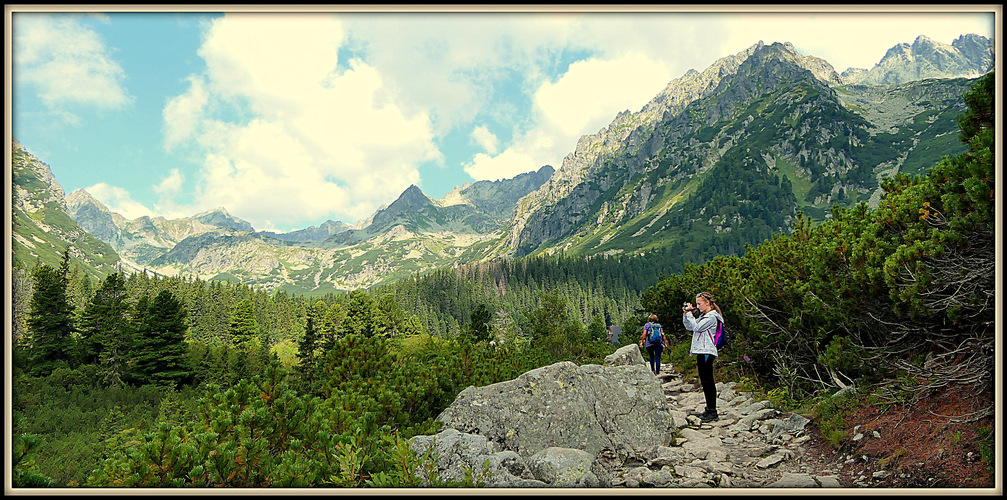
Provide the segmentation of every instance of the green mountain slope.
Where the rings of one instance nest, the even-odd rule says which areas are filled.
[[[887,87],[840,86],[837,79],[821,79],[820,68],[785,44],[759,45],[711,68],[720,79],[685,99],[680,94],[702,82],[705,74],[686,75],[638,113],[621,115],[611,126],[581,143],[555,177],[571,179],[572,188],[550,183],[520,202],[510,244],[515,255],[564,252],[574,255],[647,251],[668,246],[689,255],[681,262],[701,262],[716,255],[743,253],[746,244],[758,244],[775,233],[787,231],[798,209],[818,220],[828,219],[831,206],[851,206],[860,202],[876,203],[880,179],[900,172],[916,174],[943,157],[961,152],[954,118],[965,108],[961,98],[972,79],[930,80]],[[590,149],[615,143],[607,153],[591,157]],[[663,105],[695,97],[680,107]],[[547,190],[566,191],[566,195],[548,194]]]
[[[15,139],[12,143],[12,259],[14,264],[30,267],[39,262],[55,267],[59,266],[65,249],[70,248],[71,260],[90,276],[99,278],[113,272],[120,260],[114,249],[106,243],[96,238],[78,226],[76,222],[67,215],[63,189],[56,181],[49,167],[25,150]]]

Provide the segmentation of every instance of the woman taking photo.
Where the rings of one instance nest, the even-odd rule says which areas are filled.
[[[697,355],[697,364],[699,376],[706,400],[706,409],[699,417],[701,421],[705,422],[718,420],[716,405],[717,394],[713,374],[713,363],[718,354],[714,339],[718,324],[724,320],[719,307],[715,303],[711,294],[707,292],[696,295],[696,308],[687,302],[683,305],[683,319],[686,329],[693,332],[691,347],[691,353]]]

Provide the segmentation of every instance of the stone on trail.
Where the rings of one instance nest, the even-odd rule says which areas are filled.
[[[805,474],[789,473],[785,473],[779,480],[769,485],[770,488],[815,488],[820,486],[816,480],[812,476]]]

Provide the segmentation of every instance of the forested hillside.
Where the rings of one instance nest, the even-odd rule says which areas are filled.
[[[781,407],[807,409],[831,444],[846,446],[851,428],[843,418],[851,408],[867,405],[911,405],[942,389],[982,403],[961,418],[981,430],[958,445],[981,459],[971,480],[991,481],[993,425],[995,183],[993,73],[979,79],[965,99],[969,110],[958,119],[965,153],[947,157],[920,176],[899,175],[883,183],[885,194],[875,210],[862,202],[850,208],[834,208],[830,219],[816,224],[799,216],[790,234],[778,234],[738,256],[722,256],[672,272],[680,249],[671,248],[630,256],[516,258],[444,269],[381,288],[307,298],[225,282],[112,273],[95,283],[66,249],[60,263],[21,264],[14,300],[21,335],[13,345],[13,486],[162,487],[338,487],[419,485],[413,472],[431,459],[410,453],[405,439],[437,431],[436,417],[464,387],[508,380],[530,369],[561,360],[596,364],[615,347],[604,343],[604,326],[620,323],[629,342],[645,314],[658,313],[675,337],[681,302],[710,290],[725,314],[734,342],[718,359],[718,380],[734,379],[763,390]],[[678,339],[666,355],[685,373],[689,372],[688,340]],[[944,486],[961,486],[943,475]]]

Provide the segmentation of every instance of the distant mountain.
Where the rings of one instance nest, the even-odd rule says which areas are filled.
[[[110,210],[84,190],[77,190],[66,197],[66,213],[88,232],[111,245],[121,256],[135,268],[142,268],[165,254],[186,238],[211,232],[234,231],[253,231],[250,223],[232,216],[222,207],[190,217],[170,220],[160,216],[156,217],[143,216],[133,220],[129,220]]]
[[[307,228],[286,233],[277,233],[265,231],[259,233],[260,234],[284,241],[303,244],[317,243],[325,240],[336,234],[349,230],[352,227],[342,222],[336,221],[328,220],[317,226],[311,226]]]
[[[872,69],[852,68],[843,72],[842,77],[851,83],[863,85],[889,85],[934,78],[955,78],[962,77],[975,78],[983,75],[993,69],[995,59],[993,40],[974,34],[967,34],[959,37],[949,45],[940,43],[922,35],[918,37],[912,44],[902,43],[890,48],[882,59]]]
[[[66,197],[66,212],[85,229],[110,244],[136,269],[145,269],[162,274],[237,281],[271,290],[280,288],[301,293],[320,293],[364,287],[476,257],[469,257],[470,252],[500,235],[500,231],[510,218],[516,201],[545,182],[553,172],[553,167],[545,166],[538,171],[522,174],[509,180],[473,182],[457,188],[438,201],[430,199],[417,186],[410,186],[396,200],[356,226],[330,220],[318,226],[286,233],[256,232],[251,224],[233,216],[222,208],[183,218],[145,217],[129,220],[111,211],[83,189]]]
[[[519,199],[538,188],[551,177],[555,170],[549,165],[541,167],[538,171],[521,174],[511,179],[496,181],[479,181],[456,188],[439,200],[432,200],[414,185],[406,189],[393,203],[377,211],[362,228],[348,230],[333,236],[326,242],[330,245],[345,245],[362,242],[386,233],[399,225],[402,230],[420,234],[443,234],[447,233],[475,237],[481,240],[492,233],[501,229],[509,220]]]
[[[216,209],[198,214],[191,218],[195,220],[211,226],[227,229],[231,229],[239,231],[254,231],[253,226],[248,222],[234,217],[230,215],[224,207],[218,207]]]

